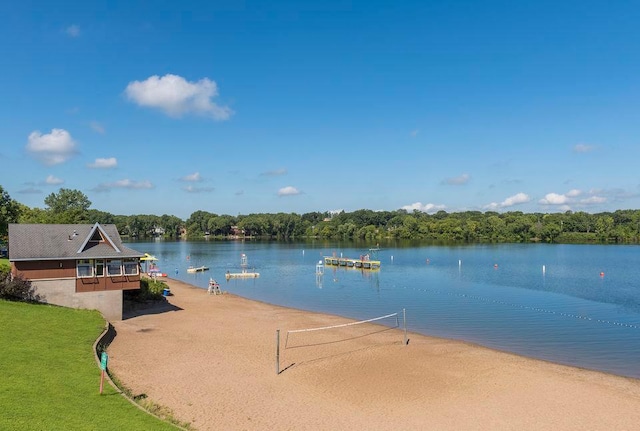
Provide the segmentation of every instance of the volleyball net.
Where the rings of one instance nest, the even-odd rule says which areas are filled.
[[[404,309],[401,313],[393,313],[368,319],[326,326],[300,329],[288,330],[284,332],[284,346],[280,347],[280,330],[277,330],[276,339],[276,372],[280,373],[280,355],[286,352],[287,360],[293,363],[301,363],[347,353],[380,345],[396,344],[400,342],[397,329],[404,328],[404,341],[406,345],[406,317]]]
[[[292,330],[286,331],[285,345],[285,349],[289,347],[289,336],[295,334],[306,334],[314,332],[318,334],[302,337],[296,337],[298,342],[304,342],[308,343],[309,341],[322,342],[322,340],[329,340],[332,338],[342,338],[346,337],[351,338],[356,335],[378,328],[369,328],[361,330],[355,326],[375,322],[387,328],[398,328],[399,324],[398,313],[393,313],[387,315],[359,321],[321,327]],[[347,331],[340,328],[348,328],[353,326],[354,331]],[[300,347],[294,343],[290,348]]]

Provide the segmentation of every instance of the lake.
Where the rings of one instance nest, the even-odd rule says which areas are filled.
[[[216,278],[223,290],[248,298],[278,305],[326,313],[362,320],[406,310],[407,330],[424,334],[467,341],[500,350],[559,363],[640,378],[640,246],[612,245],[501,244],[491,245],[383,247],[371,257],[381,261],[382,267],[377,271],[325,267],[323,276],[316,275],[316,266],[323,256],[333,255],[358,258],[369,250],[349,244],[314,242],[301,243],[222,241],[154,241],[128,243],[133,249],[156,255],[159,268],[169,276],[205,289],[210,277]],[[240,272],[241,253],[247,254],[249,272],[260,272],[260,278],[225,280],[225,272]],[[189,265],[210,267],[209,271],[193,274],[186,272]]]

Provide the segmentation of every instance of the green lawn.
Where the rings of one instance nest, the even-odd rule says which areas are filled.
[[[99,312],[50,306],[11,302],[0,300],[0,407],[0,430],[176,430],[176,427],[147,414],[126,400],[105,380],[103,394],[99,394],[100,370],[95,361],[92,345],[103,330],[105,323]]]

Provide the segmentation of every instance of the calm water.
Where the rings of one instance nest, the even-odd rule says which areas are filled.
[[[161,270],[170,276],[206,289],[209,277],[217,279],[224,290],[245,297],[279,305],[339,315],[356,319],[366,319],[406,310],[408,330],[425,334],[468,341],[497,349],[550,361],[640,378],[640,246],[562,245],[512,245],[430,246],[403,248],[384,248],[376,254],[383,267],[376,272],[326,267],[323,277],[316,276],[316,265],[322,256],[335,254],[356,258],[367,251],[342,245],[239,242],[162,242],[130,243],[134,249],[156,255]],[[224,279],[225,271],[240,272],[240,253],[248,255],[249,269],[260,273],[259,279]],[[205,273],[189,274],[185,271],[190,264],[195,266],[206,265],[211,269]]]

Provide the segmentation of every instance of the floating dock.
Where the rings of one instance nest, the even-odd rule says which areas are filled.
[[[380,269],[381,262],[377,260],[371,260],[365,257],[359,259],[355,259],[339,257],[335,257],[325,256],[324,259],[325,266],[335,266],[360,269],[375,270]]]
[[[192,273],[201,272],[209,270],[209,268],[205,266],[201,266],[199,267],[189,267],[187,270],[188,273]]]
[[[248,263],[246,254],[242,253],[241,256],[241,265],[242,271],[239,273],[230,273],[228,270],[224,277],[228,280],[232,278],[258,278],[260,273],[254,272],[247,272]]]
[[[257,278],[259,277],[259,273],[255,272],[251,272],[231,273],[227,272],[225,275],[226,280],[233,278]]]

